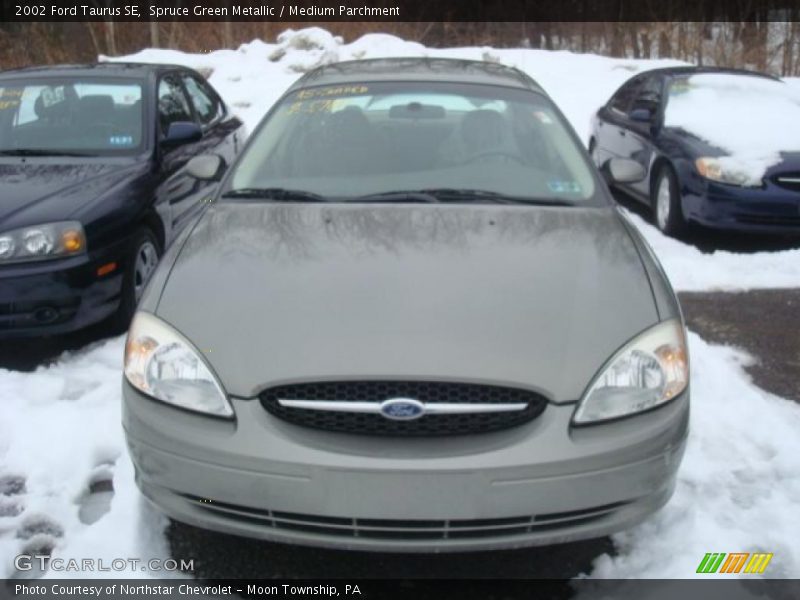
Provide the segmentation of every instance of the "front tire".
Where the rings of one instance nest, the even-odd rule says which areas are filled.
[[[125,262],[124,266],[120,305],[117,311],[112,318],[112,325],[115,330],[122,331],[126,330],[132,318],[145,287],[154,272],[160,258],[162,250],[158,241],[151,229],[142,226],[133,236]]]
[[[660,169],[651,189],[651,202],[655,224],[664,234],[674,237],[678,237],[685,232],[687,225],[682,211],[679,187],[677,177],[671,167],[664,165]]]

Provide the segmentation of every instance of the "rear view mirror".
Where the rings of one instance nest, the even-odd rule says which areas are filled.
[[[226,168],[226,164],[222,157],[215,154],[206,154],[197,156],[188,161],[186,168],[187,173],[191,176],[197,179],[207,181],[219,181],[224,173]]]
[[[392,105],[389,111],[389,117],[395,119],[441,119],[445,118],[446,112],[443,106],[424,104],[417,102],[411,102],[403,105]]]
[[[175,121],[170,124],[166,136],[161,142],[162,146],[170,147],[174,147],[198,141],[202,138],[202,130],[199,125],[193,122],[185,121]]]
[[[604,163],[601,170],[606,179],[611,183],[632,183],[641,181],[646,178],[647,173],[645,167],[638,162],[634,160],[622,158],[612,158]]]

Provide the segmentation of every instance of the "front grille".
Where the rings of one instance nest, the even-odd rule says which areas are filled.
[[[276,529],[306,532],[326,536],[394,540],[435,540],[498,537],[521,535],[582,525],[604,518],[625,506],[629,502],[620,502],[579,510],[528,516],[459,520],[408,519],[402,520],[322,516],[258,509],[217,502],[211,499],[188,496],[183,496],[197,507],[220,516]]]
[[[792,173],[783,173],[776,175],[771,178],[774,184],[785,189],[793,191],[800,192],[800,173],[794,172]]]
[[[444,382],[414,381],[346,381],[342,382],[321,382],[287,385],[268,389],[260,394],[260,402],[270,414],[294,424],[330,431],[368,435],[431,436],[462,435],[495,431],[523,424],[539,416],[548,402],[543,396],[528,390],[500,386]],[[411,398],[426,404],[447,403],[470,404],[525,404],[525,409],[508,412],[456,414],[427,414],[415,420],[401,421],[388,419],[378,414],[314,410],[282,406],[278,400],[340,401],[345,402],[379,402],[393,398]]]

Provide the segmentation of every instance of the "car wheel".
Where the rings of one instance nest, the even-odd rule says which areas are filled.
[[[128,326],[146,286],[155,270],[161,255],[161,249],[157,239],[149,228],[143,227],[134,234],[130,247],[130,251],[124,265],[123,279],[120,305],[117,312],[113,318],[114,329],[125,330]]]
[[[655,224],[664,233],[674,237],[683,233],[687,227],[682,211],[679,188],[676,175],[671,167],[663,166],[659,171],[651,190],[651,200]]]

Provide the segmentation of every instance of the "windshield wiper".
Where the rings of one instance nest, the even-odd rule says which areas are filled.
[[[272,201],[301,202],[323,202],[327,201],[324,196],[311,192],[300,190],[281,188],[241,188],[227,191],[221,197],[226,198],[261,199]]]
[[[439,203],[438,197],[434,194],[419,190],[400,190],[381,193],[369,194],[348,199],[348,202],[365,203],[390,203],[394,202],[401,203]]]
[[[95,154],[73,151],[65,151],[41,149],[34,149],[19,148],[15,149],[6,149],[0,150],[0,155],[9,156],[59,156],[82,157],[87,157],[96,156]]]
[[[351,198],[348,202],[418,202],[422,203],[473,202],[512,204],[524,204],[554,206],[570,206],[574,204],[564,199],[555,198],[520,197],[486,190],[447,188],[430,188],[432,189],[402,190],[367,195]]]
[[[441,202],[479,202],[509,204],[524,204],[546,206],[572,206],[575,204],[562,198],[538,197],[526,197],[509,195],[493,191],[473,189],[441,188],[421,190],[421,192],[433,195]]]

